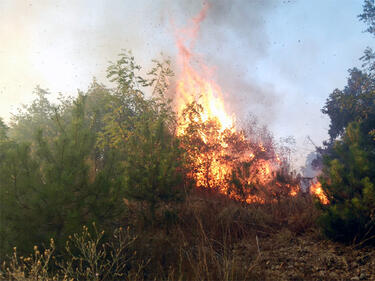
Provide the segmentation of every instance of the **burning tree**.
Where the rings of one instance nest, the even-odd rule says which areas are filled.
[[[276,151],[275,145],[270,133],[264,127],[263,134],[255,134],[257,126],[251,126],[246,130],[236,128],[235,117],[227,113],[221,89],[207,74],[209,68],[191,52],[200,24],[204,19],[208,8],[206,5],[198,15],[192,19],[191,26],[177,31],[177,43],[181,73],[177,83],[175,104],[179,120],[177,134],[182,140],[182,144],[187,151],[191,169],[190,176],[195,180],[197,187],[212,189],[228,195],[233,198],[249,203],[256,202],[265,202],[286,195],[295,195],[299,189],[297,179],[290,175],[286,157],[280,157]]]
[[[182,139],[182,144],[188,153],[190,168],[190,176],[195,179],[197,187],[211,189],[226,194],[232,198],[249,203],[262,203],[290,195],[296,195],[299,189],[297,176],[291,175],[286,157],[280,157],[277,153],[274,143],[271,138],[267,140],[263,139],[258,134],[257,138],[248,135],[245,130],[237,130],[233,127],[224,129],[218,119],[214,118],[203,121],[201,115],[203,106],[194,102],[186,106],[182,113],[179,135]],[[254,133],[254,127],[248,130]],[[268,132],[266,128],[262,130]]]

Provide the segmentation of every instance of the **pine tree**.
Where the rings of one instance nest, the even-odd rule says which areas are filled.
[[[325,167],[321,179],[323,188],[331,204],[320,207],[323,209],[323,214],[320,219],[320,223],[326,235],[333,239],[344,242],[375,241],[375,143],[367,127],[369,120],[360,122],[360,121],[350,123],[347,128],[342,140],[336,141],[334,145],[333,154],[325,159]]]

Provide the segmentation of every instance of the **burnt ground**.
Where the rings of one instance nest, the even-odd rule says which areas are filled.
[[[291,280],[295,281],[300,280],[375,280],[375,248],[368,248],[356,249],[352,246],[347,246],[323,239],[316,234],[305,234],[301,236],[294,236],[290,231],[285,230],[269,238],[258,238],[260,254],[254,259],[249,268],[252,276],[250,279],[265,280]],[[239,246],[236,250],[240,259],[245,263],[246,253],[251,252],[258,251],[258,247],[255,242],[252,246],[246,245]]]

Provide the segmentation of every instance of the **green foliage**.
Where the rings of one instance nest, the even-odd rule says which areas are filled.
[[[375,5],[373,0],[365,0],[364,2],[363,9],[363,13],[358,16],[360,20],[366,23],[368,27],[365,31],[368,32],[374,36],[375,36]],[[363,67],[373,74],[375,70],[375,53],[372,49],[371,47],[367,47],[364,52],[364,55],[360,58],[363,62]]]
[[[323,113],[328,115],[330,119],[330,125],[329,132],[330,139],[323,143],[324,147],[317,147],[318,157],[313,163],[313,166],[321,168],[323,165],[323,155],[331,158],[333,151],[334,141],[343,136],[345,130],[349,123],[366,119],[367,124],[374,122],[375,102],[375,54],[371,47],[367,47],[364,52],[364,55],[359,59],[363,61],[362,70],[355,68],[349,69],[349,76],[347,84],[343,90],[336,89],[332,92],[327,100],[325,105],[322,110]],[[364,0],[363,9],[363,13],[358,16],[360,20],[366,23],[368,27],[365,31],[375,35],[375,6],[373,0]],[[370,131],[374,129],[370,127]]]
[[[148,214],[154,215],[156,209],[164,204],[182,200],[185,193],[184,186],[184,162],[185,154],[174,134],[176,120],[169,102],[164,95],[168,88],[168,78],[172,73],[167,62],[157,62],[146,79],[137,74],[141,68],[135,64],[134,59],[130,54],[122,54],[116,63],[112,63],[108,69],[108,78],[115,83],[115,88],[109,89],[94,81],[86,93],[80,91],[77,98],[61,98],[59,105],[52,104],[47,97],[49,92],[37,87],[35,101],[13,117],[9,129],[0,119],[0,220],[1,255],[6,255],[15,244],[21,253],[31,248],[35,244],[46,243],[52,236],[56,241],[57,251],[61,252],[62,242],[68,235],[78,231],[82,225],[96,222],[106,229],[115,229],[127,213],[124,198],[141,202],[149,207]],[[147,99],[142,90],[150,88],[154,95]]]
[[[134,58],[126,54],[122,54],[119,62],[110,66],[108,76],[116,85],[113,101],[110,105],[112,109],[104,117],[106,125],[100,139],[100,145],[103,147],[107,146],[121,154],[120,166],[123,170],[122,182],[126,198],[138,201],[148,206],[149,213],[153,218],[156,208],[163,204],[175,201],[181,201],[184,194],[184,152],[180,147],[179,142],[174,135],[176,121],[176,117],[170,105],[170,101],[166,100],[164,95],[167,88],[167,78],[171,73],[168,62],[164,64],[156,61],[156,65],[149,74],[151,79],[145,79],[133,73],[141,69],[134,62]],[[158,95],[147,100],[139,88],[139,84],[145,87],[154,86],[153,94]]]
[[[365,122],[354,122],[350,123],[342,140],[335,142],[333,155],[325,159],[325,166],[321,180],[323,189],[328,197],[330,204],[325,206],[320,206],[323,210],[323,214],[320,219],[320,223],[326,235],[333,239],[345,242],[374,241],[375,237],[375,154],[375,143],[365,126]]]
[[[29,105],[24,105],[22,109],[19,109],[18,114],[12,116],[11,123],[11,130],[9,130],[9,136],[19,142],[30,142],[34,138],[37,131],[41,129],[45,132],[43,133],[51,136],[56,135],[56,128],[53,123],[52,118],[59,109],[50,102],[48,98],[49,92],[39,87],[35,87],[34,93],[36,97],[33,102]]]
[[[375,110],[375,82],[374,77],[355,68],[350,70],[349,71],[350,77],[349,75],[347,86],[342,90],[337,89],[331,93],[324,106],[322,112],[330,117],[331,122],[329,130],[329,134],[332,141],[343,134],[347,125],[351,122],[368,118]]]
[[[145,202],[149,204],[152,216],[159,202],[181,201],[183,194],[183,176],[182,172],[183,164],[183,155],[178,142],[166,129],[165,122],[162,118],[158,119],[153,119],[151,115],[144,119],[141,123],[136,126],[134,132],[129,136],[126,148],[126,160],[124,164],[124,183],[125,193],[127,198]]]
[[[28,249],[35,243],[45,242],[51,237],[55,238],[59,247],[59,241],[71,233],[78,230],[82,224],[94,221],[100,222],[104,226],[111,225],[110,220],[117,216],[121,213],[121,193],[120,182],[115,179],[119,176],[108,159],[102,165],[101,169],[97,170],[93,167],[96,138],[95,133],[85,113],[85,97],[80,95],[73,104],[71,122],[65,124],[60,115],[56,113],[50,123],[56,131],[55,136],[51,137],[40,130],[36,132],[32,144],[12,141],[1,144],[0,153],[4,156],[0,170],[2,177],[1,184],[1,225],[8,227],[1,229],[2,241],[6,244],[2,250],[7,253],[13,245],[17,245],[21,252]]]
[[[38,169],[38,164],[30,158],[30,146],[26,144],[18,144],[12,141],[9,140],[0,142],[0,197],[1,201],[0,210],[0,222],[1,228],[0,233],[1,245],[1,254],[8,251],[19,242],[28,241],[30,232],[35,231],[37,234],[37,229],[30,226],[34,221],[30,221],[29,207],[23,203],[28,197],[28,190],[33,190],[38,184],[38,179],[37,175]],[[43,202],[36,202],[38,205],[34,207],[37,209]],[[37,216],[36,219],[35,223],[39,221]],[[35,198],[28,198],[34,201]]]
[[[375,113],[375,97],[374,54],[371,48],[367,48],[362,59],[366,68],[362,71],[355,68],[348,71],[350,75],[347,86],[342,90],[336,90],[330,95],[322,112],[328,115],[331,120],[329,132],[330,139],[325,148],[319,151],[324,157],[323,174],[321,178],[322,186],[331,204],[321,207],[324,211],[320,219],[320,223],[327,236],[340,241],[362,243],[375,241],[375,142],[374,135]],[[363,14],[359,15],[360,19],[368,24],[367,32],[374,34],[375,12],[374,1],[364,0]]]
[[[375,35],[375,5],[373,0],[365,0],[364,2],[363,9],[363,13],[358,16],[359,17],[361,21],[365,22],[368,26],[369,27],[365,30],[368,32],[374,35]]]

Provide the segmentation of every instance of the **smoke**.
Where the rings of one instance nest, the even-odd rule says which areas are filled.
[[[173,6],[164,9],[164,24],[168,24],[167,17],[172,18],[173,28],[179,29],[193,27],[197,22],[192,21],[201,11],[205,11],[204,21],[200,18],[200,27],[194,41],[194,53],[198,53],[199,59],[204,61],[210,69],[214,80],[224,91],[227,109],[241,119],[250,112],[258,117],[264,123],[269,124],[276,119],[277,111],[278,96],[272,85],[257,84],[255,74],[257,70],[257,63],[267,56],[269,41],[267,35],[267,20],[278,5],[275,1],[251,1],[239,0],[235,1],[218,0],[209,2],[191,1],[176,1]],[[209,7],[206,12],[205,7]],[[194,29],[194,33],[198,31]]]
[[[216,50],[225,50],[230,47],[230,52],[234,54],[233,44],[247,48],[255,56],[253,57],[266,55],[268,40],[265,34],[265,25],[270,12],[277,8],[277,2],[269,0],[256,0],[252,1],[244,0],[236,0],[230,1],[226,0],[204,1],[176,1],[171,5],[170,0],[168,6],[163,4],[163,20],[167,17],[173,17],[173,20],[180,24],[184,25],[200,11],[204,5],[208,5],[209,9],[204,20],[201,25],[201,41],[205,48],[212,48],[216,46]]]
[[[233,113],[235,113],[238,119],[242,119],[250,113],[258,117],[258,118],[263,125],[267,124],[269,125],[276,120],[278,112],[278,107],[280,103],[279,97],[273,85],[268,83],[259,85],[251,76],[244,73],[244,69],[240,66],[230,65],[226,60],[216,60],[217,69],[224,69],[221,71],[217,71],[217,79],[224,92],[225,97],[224,97],[229,104],[229,110]]]
[[[136,1],[120,0],[106,1],[102,0],[60,1],[21,1],[5,0],[0,3],[2,20],[0,34],[3,43],[0,49],[3,62],[0,66],[1,79],[0,84],[2,104],[0,110],[0,116],[8,115],[10,107],[31,100],[33,88],[38,84],[43,88],[49,88],[52,92],[74,94],[77,88],[86,89],[94,75],[101,81],[105,82],[105,72],[109,60],[115,60],[118,53],[123,49],[131,50],[139,64],[143,66],[145,71],[149,69],[151,60],[159,57],[160,52],[170,56],[172,60],[176,57],[177,51],[172,30],[185,26],[196,16],[205,4],[203,1],[171,1],[167,0],[151,1],[146,0]],[[216,0],[208,3],[209,7],[207,14],[199,29],[195,51],[213,68],[216,81],[227,92],[226,100],[233,111],[239,112],[254,111],[258,115],[266,107],[268,112],[274,112],[275,95],[271,86],[257,85],[252,75],[256,70],[256,63],[267,55],[268,39],[266,35],[266,20],[277,6],[273,0],[255,0],[251,1],[241,0]],[[267,121],[274,120],[268,117]]]

